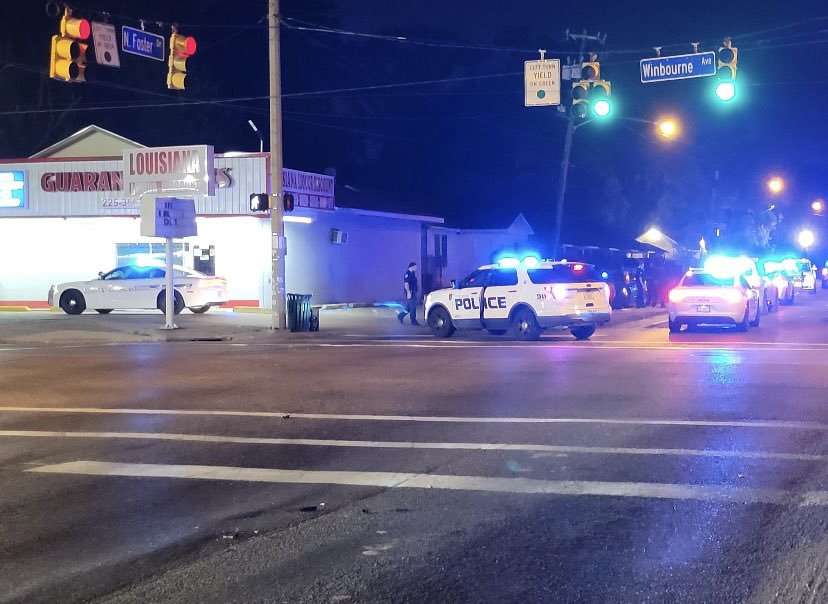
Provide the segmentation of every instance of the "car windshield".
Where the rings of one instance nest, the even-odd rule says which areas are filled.
[[[734,284],[734,277],[717,277],[707,273],[692,273],[685,276],[681,283],[681,287],[732,287]]]
[[[528,276],[533,284],[576,283],[601,281],[600,276],[592,265],[574,263],[576,264],[566,264],[528,270]]]

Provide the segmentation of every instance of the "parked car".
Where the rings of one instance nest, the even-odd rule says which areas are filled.
[[[691,326],[704,325],[732,325],[739,331],[747,331],[750,326],[759,326],[761,313],[760,292],[749,283],[745,275],[727,274],[720,272],[711,273],[703,269],[690,269],[675,288],[670,291],[668,297],[668,326],[670,333],[678,333],[683,325]]]
[[[78,315],[91,308],[102,314],[107,314],[116,309],[158,309],[164,312],[166,307],[166,269],[162,266],[142,266],[130,265],[116,268],[106,273],[99,273],[98,279],[65,283],[51,286],[48,295],[49,306],[59,307],[67,314]],[[222,305],[228,301],[227,283],[224,278],[210,276],[179,266],[174,266],[174,312],[178,315],[185,307],[198,314],[207,312],[211,306]]]
[[[826,261],[821,271],[821,277],[822,289],[828,289],[828,261]]]
[[[783,267],[788,274],[792,276],[795,287],[804,291],[808,291],[812,294],[816,294],[817,287],[816,282],[817,278],[816,271],[816,266],[807,258],[796,259],[792,258],[788,258],[782,261]]]

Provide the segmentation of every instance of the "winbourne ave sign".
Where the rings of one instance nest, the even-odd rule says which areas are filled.
[[[640,60],[641,82],[645,83],[714,76],[716,73],[716,57],[715,52],[710,51],[701,53],[644,59]]]

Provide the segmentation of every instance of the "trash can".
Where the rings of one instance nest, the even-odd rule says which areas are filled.
[[[294,332],[305,332],[310,331],[311,319],[311,307],[310,302],[313,295],[307,294],[297,294],[287,293],[287,319],[289,331]]]

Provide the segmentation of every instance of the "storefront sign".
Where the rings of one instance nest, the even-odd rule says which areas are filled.
[[[300,207],[331,210],[335,209],[335,180],[333,176],[321,175],[289,169],[283,169],[283,191],[293,193],[296,207]]]
[[[26,182],[26,172],[22,170],[13,170],[9,171],[0,171],[0,208],[25,208],[27,199]]]
[[[41,189],[46,192],[105,191],[123,191],[123,171],[108,171],[92,172],[88,171],[78,172],[47,172],[42,175],[40,181]],[[230,168],[215,168],[215,180],[217,188],[228,188],[232,186],[233,180],[230,174]]]
[[[124,169],[123,184],[126,194],[131,197],[137,197],[149,193],[176,193],[186,195],[200,195],[213,196],[215,192],[214,162],[213,147],[202,145],[193,146],[126,149],[123,154]]]

